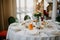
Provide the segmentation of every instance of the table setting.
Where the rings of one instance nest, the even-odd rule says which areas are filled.
[[[24,21],[21,23],[14,23],[10,24],[8,30],[7,34],[6,39],[13,40],[51,40],[49,39],[54,40],[55,40],[55,37],[60,35],[60,31],[56,26],[51,20],[47,20],[41,21],[41,24],[40,25],[36,25],[35,21],[36,23],[36,20],[29,20],[31,19]],[[58,40],[60,40],[59,38]],[[13,35],[14,35],[14,36],[13,37]]]

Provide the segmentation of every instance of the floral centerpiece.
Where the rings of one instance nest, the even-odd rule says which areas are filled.
[[[39,16],[40,18],[42,13],[40,12],[36,13],[35,12],[34,17],[36,17],[38,21],[39,20]]]
[[[38,12],[33,15],[36,19],[36,23],[35,21],[36,24],[36,27],[39,28],[40,28],[41,23],[41,19],[42,13],[40,12]]]

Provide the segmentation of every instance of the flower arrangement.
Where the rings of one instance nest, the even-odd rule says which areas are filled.
[[[35,12],[34,17],[36,17],[38,21],[39,20],[39,16],[40,18],[42,13],[40,12],[36,13]]]

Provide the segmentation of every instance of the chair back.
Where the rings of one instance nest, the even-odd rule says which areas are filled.
[[[25,15],[24,20],[31,19],[29,15]]]
[[[9,25],[12,23],[16,22],[15,18],[13,17],[9,17],[8,20]]]
[[[57,16],[56,19],[57,22],[60,22],[60,16]]]

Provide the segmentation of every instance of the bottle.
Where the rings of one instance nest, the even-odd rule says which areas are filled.
[[[39,17],[39,22],[41,26],[41,17]]]

